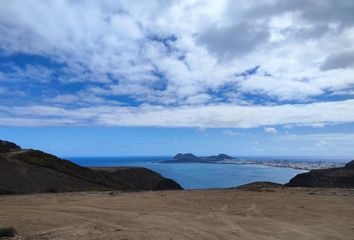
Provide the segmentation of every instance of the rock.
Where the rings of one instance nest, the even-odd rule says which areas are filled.
[[[3,153],[7,153],[20,150],[22,149],[17,145],[11,142],[5,141],[0,140],[0,154]]]
[[[289,181],[286,185],[292,187],[307,187],[330,188],[354,188],[354,161],[351,161],[343,167],[337,168],[333,168],[316,170],[312,170],[308,172],[297,175]]]
[[[345,167],[347,169],[353,169],[354,171],[354,160],[352,160],[352,161],[346,164]]]
[[[129,168],[125,167],[123,168],[117,168],[113,173],[112,171],[111,176],[117,177],[126,181],[132,183],[140,189],[145,190],[178,190],[183,188],[180,185],[171,179],[165,178],[159,174],[149,169],[144,168],[140,167],[133,167]]]

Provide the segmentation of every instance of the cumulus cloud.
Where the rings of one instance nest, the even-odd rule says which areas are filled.
[[[286,80],[273,77],[267,77],[256,75],[252,76],[245,80],[240,82],[240,89],[246,92],[261,93],[270,96],[276,97],[281,100],[286,100],[297,99],[299,100],[308,98],[312,96],[317,96],[322,94],[323,90],[319,87],[307,81],[302,81],[290,79]],[[273,83],[277,80],[277,84]]]
[[[15,125],[20,122],[25,126],[28,122],[32,125],[44,126],[51,125],[49,119],[53,119],[53,125],[59,125],[69,122],[73,125],[119,126],[147,126],[180,127],[217,128],[249,128],[265,126],[300,124],[304,125],[349,123],[354,121],[354,115],[351,113],[354,106],[354,100],[345,100],[347,101],[289,105],[269,106],[243,106],[226,104],[220,105],[194,106],[174,107],[170,108],[159,106],[144,105],[139,107],[107,106],[86,107],[71,109],[66,109],[61,107],[45,106],[17,107],[0,107],[0,125]],[[265,131],[275,133],[274,129],[266,127]],[[12,117],[17,120],[13,122],[8,120]]]
[[[321,67],[322,70],[342,69],[350,68],[354,68],[354,50],[350,50],[352,51],[346,51],[334,54],[331,55],[327,57]]]
[[[262,2],[251,8],[247,11],[247,15],[255,18],[266,17],[288,13],[294,13],[299,15],[299,19],[303,19],[309,23],[318,24],[318,26],[322,26],[322,24],[328,24],[333,23],[345,27],[354,25],[354,18],[352,13],[354,10],[354,2],[345,0],[335,2],[330,0],[314,1],[308,2],[310,1],[302,0],[295,1],[289,0],[275,0],[273,1],[266,1]],[[237,4],[231,3],[236,7]],[[230,11],[233,9],[231,7]]]
[[[9,115],[33,125],[47,117],[53,118],[53,124],[73,123],[77,124],[146,126],[248,127],[284,124],[319,124],[351,122],[352,118],[337,107],[351,105],[350,96],[343,94],[341,103],[323,102],[331,96],[351,92],[354,84],[353,52],[354,32],[354,4],[350,1],[308,1],[276,0],[268,1],[230,0],[176,1],[154,0],[148,2],[134,1],[86,1],[80,0],[26,1],[14,0],[0,3],[0,88],[25,93],[7,101],[0,99],[4,108],[2,124],[9,125]],[[321,110],[336,111],[338,116],[330,116],[314,108],[317,103]],[[81,112],[83,116],[73,116],[75,111]],[[31,109],[27,116],[15,109],[26,112]],[[299,111],[297,115],[287,109]],[[257,71],[247,71],[257,66]],[[264,114],[265,109],[274,114]],[[27,83],[21,87],[21,80]],[[11,107],[16,113],[9,113]]]
[[[271,127],[265,127],[264,129],[265,133],[270,134],[277,134],[278,132],[275,128]]]
[[[211,53],[215,53],[218,57],[227,59],[235,57],[240,57],[248,53],[253,50],[262,43],[266,43],[269,37],[269,33],[264,26],[251,25],[246,23],[238,23],[240,24],[225,27],[213,26],[210,28],[203,31],[198,37],[199,43],[204,44]]]

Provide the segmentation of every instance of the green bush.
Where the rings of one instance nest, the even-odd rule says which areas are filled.
[[[0,228],[0,238],[5,237],[13,237],[15,236],[17,232],[15,228],[11,227],[7,227],[9,228]]]

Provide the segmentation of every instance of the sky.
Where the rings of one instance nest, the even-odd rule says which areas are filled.
[[[178,152],[191,152],[201,155],[222,153],[244,155],[344,156],[354,159],[354,0],[265,0],[261,1],[251,0],[149,0],[145,1],[81,0],[74,1],[64,0],[0,1],[0,139],[15,141],[25,147],[37,148],[64,156],[173,155]]]

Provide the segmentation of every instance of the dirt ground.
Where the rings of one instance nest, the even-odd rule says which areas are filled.
[[[142,239],[146,240],[175,239],[253,239],[257,240],[268,239],[284,239],[288,240],[297,239],[343,239],[347,240],[354,239],[354,190],[324,189],[292,189],[269,189],[265,191],[251,191],[231,189],[227,190],[198,190],[182,191],[114,193],[105,192],[44,194],[9,196],[0,196],[0,227],[14,226],[22,239],[33,239],[37,240],[48,239],[86,239],[90,240],[105,239]]]

